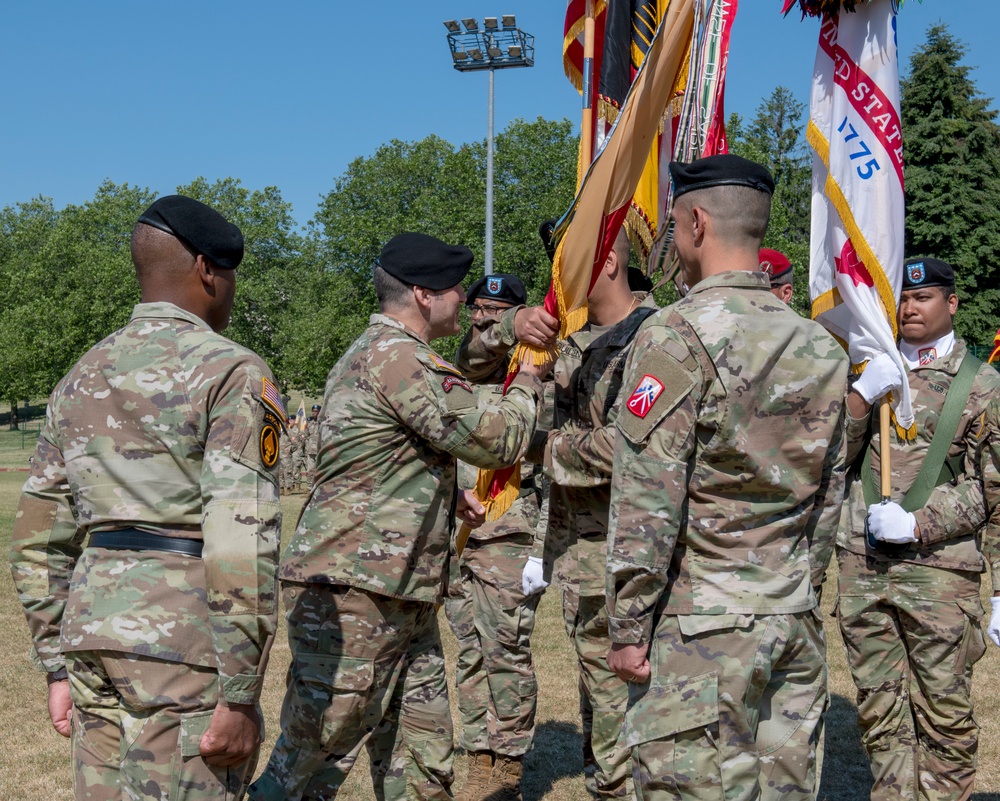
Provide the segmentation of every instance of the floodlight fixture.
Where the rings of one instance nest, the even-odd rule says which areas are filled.
[[[493,236],[494,74],[497,70],[518,67],[531,67],[534,63],[534,37],[516,27],[515,15],[501,15],[499,25],[497,16],[484,17],[484,28],[480,29],[476,18],[461,18],[462,30],[457,20],[445,20],[444,24],[448,32],[447,39],[453,59],[453,67],[462,72],[489,71],[488,96],[486,202],[486,217],[484,263],[484,273],[490,275],[493,271]]]

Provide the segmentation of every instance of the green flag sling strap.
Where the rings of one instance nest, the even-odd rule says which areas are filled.
[[[947,460],[947,454],[957,432],[959,423],[980,366],[982,362],[971,353],[967,353],[948,391],[927,455],[916,478],[900,504],[905,511],[914,512],[923,508],[934,488],[956,477],[961,471],[960,456],[953,460],[954,464]],[[869,442],[861,470],[861,476],[865,501],[868,506],[880,502],[879,492],[871,468],[871,445]]]

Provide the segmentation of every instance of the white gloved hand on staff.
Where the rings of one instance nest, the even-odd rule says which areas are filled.
[[[987,631],[989,638],[1000,648],[1000,596],[990,597],[992,612]]]
[[[545,589],[549,583],[544,579],[543,560],[538,557],[530,556],[527,560],[522,571],[522,592],[527,596]]]
[[[914,515],[906,511],[898,504],[893,502],[875,504],[869,505],[867,523],[868,529],[877,540],[892,544],[903,544],[917,542],[918,538],[915,534],[916,520]]]
[[[853,385],[852,389],[860,394],[867,404],[871,404],[891,391],[897,391],[902,388],[903,377],[896,363],[889,354],[883,353],[869,360],[862,374]]]

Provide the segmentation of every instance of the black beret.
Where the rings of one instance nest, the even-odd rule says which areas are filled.
[[[774,181],[769,171],[760,164],[732,154],[720,154],[699,159],[690,163],[674,162],[669,163],[669,169],[673,182],[675,199],[686,192],[724,185],[733,185],[744,186],[772,194],[774,189]]]
[[[492,275],[482,277],[474,283],[467,292],[466,305],[471,305],[479,296],[515,305],[524,305],[527,300],[527,294],[523,283],[516,275],[497,273]]]
[[[240,229],[211,207],[194,199],[179,195],[172,195],[159,198],[139,217],[138,222],[151,226],[174,236],[221,268],[234,269],[240,264],[244,254],[244,240]]]
[[[629,266],[627,276],[629,289],[634,292],[651,292],[654,285],[650,278],[637,268]]]
[[[383,248],[375,263],[391,275],[408,284],[434,290],[444,290],[459,284],[465,277],[472,265],[473,253],[468,247],[457,245],[449,245],[434,237],[424,234],[407,232],[393,237]]]
[[[954,287],[955,283],[954,270],[950,264],[935,258],[924,257],[909,259],[905,262],[902,289],[904,290],[927,287]]]
[[[552,218],[542,222],[539,228],[539,235],[542,240],[546,254],[550,261],[554,260],[556,249],[556,245],[553,240],[554,236],[555,228],[558,222],[558,218]]]
[[[312,411],[319,411],[321,408],[319,404],[313,404],[311,408]]]

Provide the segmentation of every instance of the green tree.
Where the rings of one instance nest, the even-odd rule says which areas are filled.
[[[233,178],[222,179],[210,184],[200,176],[189,184],[178,187],[177,193],[197,199],[216,209],[241,229],[245,242],[245,254],[238,270],[238,287],[231,322],[225,332],[226,336],[253,350],[264,358],[282,382],[284,349],[279,329],[288,315],[292,285],[299,279],[298,269],[301,261],[302,237],[295,229],[291,205],[283,200],[276,186],[252,191]]]
[[[779,86],[758,106],[755,117],[748,124],[738,115],[732,114],[726,126],[731,152],[767,166],[776,180],[768,229],[763,245],[784,252],[793,264],[795,289],[791,305],[801,314],[809,317],[811,309],[808,286],[809,280],[809,225],[811,186],[811,159],[803,137],[805,105],[795,100],[789,89]]]
[[[303,279],[296,287],[288,331],[309,336],[313,347],[331,359],[294,359],[297,366],[290,369],[290,380],[307,382],[298,388],[317,390],[334,360],[363,329],[377,305],[371,283],[372,266],[386,240],[403,231],[416,231],[470,246],[476,258],[467,283],[481,277],[485,235],[485,194],[486,150],[484,141],[456,148],[435,135],[416,142],[389,141],[369,157],[354,160],[323,201],[308,231],[306,249],[316,264],[302,271]],[[570,122],[539,119],[531,122],[516,119],[496,139],[494,190],[494,270],[519,274],[536,302],[542,300],[552,274],[536,231],[544,219],[562,214],[571,202],[575,188],[577,140]],[[457,343],[457,338],[438,345],[447,354]]]
[[[902,118],[904,135],[906,220],[905,243],[907,256],[936,256],[956,266],[956,283],[961,302],[955,323],[956,331],[971,344],[988,345],[1000,324],[1000,165],[1000,130],[996,123],[996,111],[989,109],[990,100],[979,95],[970,68],[960,63],[966,48],[948,32],[948,27],[940,23],[929,28],[925,47],[916,49],[910,61],[909,75],[902,81]]]
[[[59,221],[59,215],[49,198],[39,198],[0,210],[0,282],[5,289],[0,295],[0,399],[11,406],[10,428],[18,428],[17,401],[48,393],[52,385],[49,375],[52,371],[46,362],[51,361],[53,354],[44,345],[45,320],[52,320],[45,302],[36,297],[38,254],[44,251]]]
[[[11,287],[0,317],[0,378],[10,401],[50,392],[59,377],[95,342],[125,323],[138,294],[128,250],[129,234],[139,213],[153,198],[148,190],[118,184],[103,182],[90,202],[53,212],[50,201],[38,200],[4,212],[2,256],[5,283]]]

